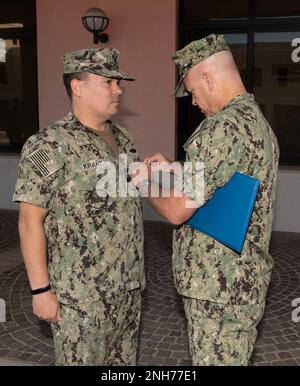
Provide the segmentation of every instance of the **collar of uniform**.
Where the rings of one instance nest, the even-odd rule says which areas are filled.
[[[70,125],[70,129],[72,133],[76,139],[82,141],[85,137],[89,143],[89,136],[83,136],[80,134],[87,133],[90,135],[94,135],[98,140],[100,138],[92,129],[82,124],[72,111],[71,109],[67,115]],[[126,152],[126,147],[130,140],[129,136],[126,134],[125,130],[123,130],[121,126],[114,122],[110,120],[106,121],[110,124],[114,134],[115,134],[115,138],[119,148],[119,153]]]
[[[195,138],[198,137],[198,136],[201,131],[202,127],[204,123],[205,121],[206,123],[206,119],[205,118],[191,135],[188,139],[183,146],[184,150],[187,151],[188,146],[192,143]]]
[[[74,139],[77,145],[81,147],[84,146],[90,146],[92,142],[97,148],[100,146],[102,151],[105,153],[110,154],[109,150],[109,146],[102,141],[101,142],[101,137],[96,134],[92,129],[82,124],[72,111],[70,111],[67,116],[68,126],[68,130],[70,134]]]
[[[233,98],[227,103],[223,107],[221,111],[222,111],[235,104],[239,102],[244,99],[253,99],[254,101],[254,95],[250,93],[245,92]]]
[[[71,124],[72,122],[72,130],[88,131],[90,134],[90,132],[97,135],[92,129],[87,126],[83,125],[79,120],[74,114],[71,110],[70,110],[67,116],[67,117]],[[111,125],[114,130],[114,131],[118,136],[119,134],[122,136],[127,140],[128,140],[128,138],[125,134],[121,127],[121,126],[110,120],[106,121]]]
[[[90,128],[89,127],[82,124],[72,111],[69,111],[67,118],[72,126],[72,131],[74,132],[78,131],[82,131],[90,133],[94,133],[94,131]]]
[[[250,99],[254,100],[254,95],[250,93],[245,92],[245,93],[238,95],[232,99],[218,112],[204,119],[195,131],[191,135],[183,146],[185,152],[187,148],[192,141],[198,136],[201,131],[203,124],[208,120],[212,118],[217,114],[237,103],[244,99]]]

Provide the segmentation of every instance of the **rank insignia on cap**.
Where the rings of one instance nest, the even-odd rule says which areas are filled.
[[[39,149],[30,154],[29,157],[30,161],[33,163],[38,170],[43,176],[48,177],[59,169],[52,159],[49,156],[46,151],[42,150],[43,149]]]

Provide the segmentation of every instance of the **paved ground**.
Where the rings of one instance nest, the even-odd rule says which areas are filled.
[[[138,365],[191,365],[188,349],[185,320],[181,300],[173,288],[171,266],[171,242],[172,228],[165,223],[149,222],[145,224],[146,243],[145,247],[146,257],[147,288],[144,294],[143,310]],[[29,295],[27,278],[20,257],[16,227],[17,213],[13,211],[0,211],[0,298],[5,299],[7,307],[7,323],[0,323],[0,365],[32,364],[53,365],[53,352],[51,334],[48,324],[38,320],[31,314],[31,296]],[[292,300],[300,297],[300,234],[274,232],[272,237],[271,251],[276,263],[270,287],[265,315],[259,329],[259,336],[253,358],[253,365],[300,365],[300,323],[292,322]]]

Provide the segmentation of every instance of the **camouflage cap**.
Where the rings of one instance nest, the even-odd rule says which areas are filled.
[[[130,76],[119,70],[118,62],[119,52],[116,48],[97,48],[95,49],[84,49],[65,53],[61,60],[64,67],[64,74],[67,74],[81,72],[88,72],[104,76],[109,78],[129,80],[134,80],[134,78]]]
[[[226,50],[231,50],[226,43],[223,35],[218,35],[212,34],[202,39],[197,40],[190,43],[182,49],[176,52],[172,59],[179,67],[179,71],[180,79],[175,92],[175,97],[180,97],[187,96],[188,94],[185,89],[183,81],[189,70],[195,65],[199,63],[215,53]]]

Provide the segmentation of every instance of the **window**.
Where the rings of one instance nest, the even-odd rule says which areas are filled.
[[[227,2],[216,11],[210,6],[200,15],[202,9],[198,2],[190,0],[181,0],[180,5],[179,43],[181,48],[193,40],[199,39],[211,33],[223,33],[231,48],[242,77],[248,91],[253,92],[264,114],[271,125],[278,140],[281,154],[280,159],[280,164],[300,164],[300,21],[300,1],[288,0],[283,3],[279,1],[269,0],[244,0],[237,3],[233,13],[229,16]],[[178,99],[178,123],[177,132],[178,154],[179,159],[184,159],[183,144],[204,118],[198,109],[192,106],[190,97]],[[206,15],[205,20],[202,15]]]
[[[254,93],[257,99],[264,107],[264,113],[268,121],[271,125],[276,135],[280,145],[281,161],[286,163],[291,162],[300,162],[300,63],[294,63],[291,59],[293,49],[291,42],[296,38],[300,37],[300,28],[298,32],[264,33],[254,33],[255,68],[259,67],[262,71],[261,83],[254,85]]]
[[[20,1],[11,0],[9,1],[0,1],[1,12],[0,17],[0,150],[6,152],[15,152],[20,151],[26,139],[38,130],[37,77],[36,30],[36,22],[35,1],[28,0]]]

